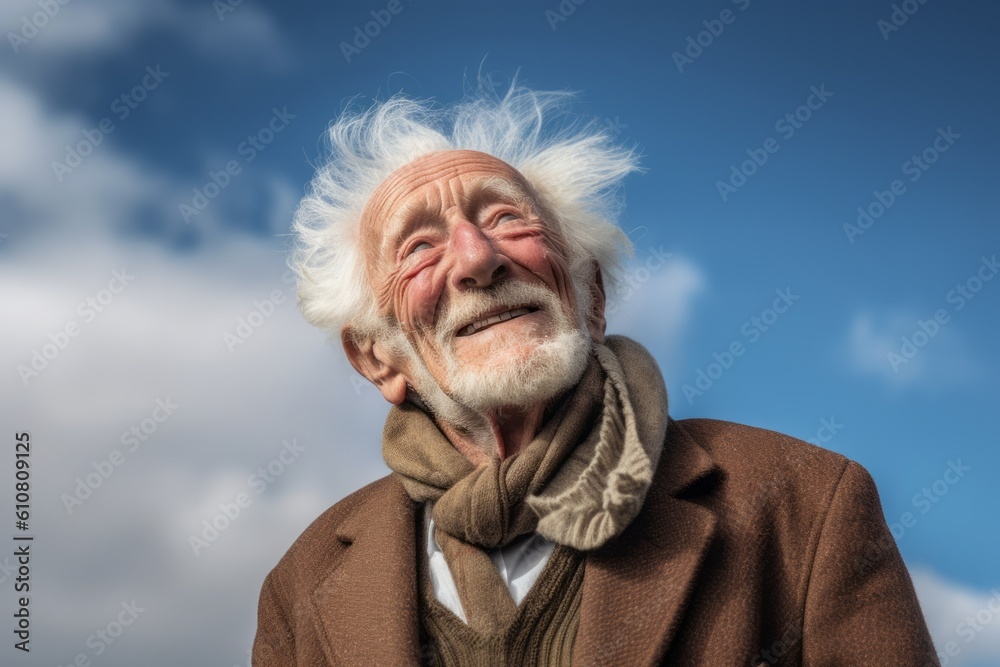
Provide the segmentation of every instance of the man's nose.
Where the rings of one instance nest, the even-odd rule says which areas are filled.
[[[454,228],[450,244],[455,257],[451,279],[454,287],[461,289],[486,287],[496,281],[507,271],[504,258],[497,251],[491,239],[478,227],[472,223],[462,221]]]

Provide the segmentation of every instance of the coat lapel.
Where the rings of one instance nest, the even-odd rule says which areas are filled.
[[[336,537],[347,546],[344,554],[334,563],[313,592],[311,600],[323,640],[323,648],[330,665],[411,665],[419,662],[418,613],[414,506],[400,483],[393,477],[387,481],[385,492],[372,497],[339,526]]]
[[[573,665],[655,665],[661,662],[676,632],[715,530],[716,518],[713,512],[680,497],[682,493],[713,472],[715,465],[709,454],[676,422],[670,420],[665,445],[652,486],[641,513],[619,538],[589,555],[586,562],[580,624],[574,648]]]
[[[580,623],[574,649],[573,665],[654,665],[660,663],[675,635],[715,531],[716,517],[712,512],[682,497],[683,493],[712,473],[716,466],[708,453],[676,422],[671,419],[656,475],[641,513],[619,538],[587,556]],[[335,560],[310,597],[328,665],[412,665],[420,662],[414,505],[397,479],[389,479],[383,492],[373,495],[339,526],[336,537],[344,544],[342,555]]]

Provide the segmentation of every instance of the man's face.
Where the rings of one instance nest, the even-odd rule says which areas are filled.
[[[504,162],[486,154],[464,150],[432,153],[398,169],[381,184],[368,202],[361,221],[362,247],[380,313],[397,323],[433,379],[448,396],[470,407],[485,408],[522,398],[534,400],[578,379],[557,377],[581,373],[590,339],[583,330],[562,236],[531,199],[531,189],[518,172]],[[408,381],[421,390],[412,369]],[[398,368],[407,374],[405,361],[400,360]]]

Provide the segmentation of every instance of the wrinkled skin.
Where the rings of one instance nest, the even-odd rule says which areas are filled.
[[[457,150],[428,154],[395,171],[374,191],[361,219],[361,246],[380,313],[398,324],[439,386],[448,394],[445,353],[435,332],[450,303],[501,281],[521,281],[542,286],[554,293],[569,319],[575,323],[580,319],[563,237],[536,203],[531,187],[515,169],[499,159],[477,151]],[[453,359],[466,368],[479,368],[488,360],[514,360],[553,332],[554,316],[542,308],[469,334],[466,320],[446,332]],[[539,427],[544,405],[508,406],[482,416],[489,425],[493,442],[468,442],[468,436],[440,423],[456,447],[475,463],[512,454],[529,442]],[[376,340],[355,341],[346,327],[342,338],[348,355],[355,368],[375,384],[387,400],[397,405],[407,398],[407,385],[417,384],[408,358],[394,354]],[[604,333],[604,292],[596,263],[592,310],[585,318],[591,339],[601,343]]]

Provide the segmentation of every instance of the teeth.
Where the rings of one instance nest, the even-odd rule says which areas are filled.
[[[527,314],[531,312],[528,308],[519,308],[514,310],[501,313],[482,320],[477,321],[461,329],[459,335],[470,335],[488,326],[505,321]]]

